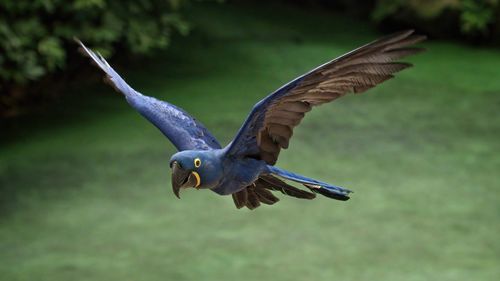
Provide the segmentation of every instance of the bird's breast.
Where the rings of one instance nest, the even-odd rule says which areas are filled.
[[[234,193],[241,190],[246,187],[254,183],[262,172],[265,165],[263,161],[252,159],[239,159],[241,160],[232,161],[228,163],[224,167],[224,175],[218,186],[212,189],[215,192],[221,195],[226,195]]]

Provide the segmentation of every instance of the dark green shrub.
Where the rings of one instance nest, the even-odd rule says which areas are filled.
[[[491,38],[500,31],[496,30],[500,22],[500,0],[435,0],[431,1],[427,0],[378,0],[372,15],[375,20],[379,22],[388,19],[394,19],[399,22],[404,21],[417,25],[427,26],[430,32],[434,29],[443,30],[443,32],[450,32],[449,27],[455,27],[457,31],[466,37],[479,38],[477,37]],[[447,26],[450,21],[452,23]]]
[[[461,0],[461,13],[460,17],[461,21],[461,28],[464,33],[475,33],[477,32],[484,33],[489,31],[489,26],[496,22],[499,22],[500,20],[497,16],[500,16],[500,1],[496,0],[483,1],[471,0]]]
[[[23,86],[65,66],[69,50],[73,50],[77,47],[72,40],[75,36],[90,45],[95,46],[104,56],[111,55],[117,45],[123,46],[133,53],[146,53],[155,48],[164,48],[169,44],[170,36],[175,31],[184,34],[188,32],[189,26],[180,15],[180,10],[188,0],[34,0],[1,0],[0,5],[0,112],[8,107],[15,106],[16,101],[29,94],[23,91]]]

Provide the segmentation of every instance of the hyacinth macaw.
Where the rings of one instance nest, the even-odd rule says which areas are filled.
[[[245,206],[250,209],[255,209],[262,203],[271,205],[280,200],[270,191],[279,191],[290,196],[307,199],[315,199],[316,193],[338,200],[348,200],[350,190],[296,174],[274,166],[281,150],[288,148],[294,127],[298,125],[306,113],[315,106],[332,101],[348,93],[361,93],[393,77],[393,74],[411,66],[411,64],[396,61],[401,58],[418,53],[424,49],[411,46],[425,39],[425,36],[414,35],[412,29],[387,36],[356,49],[318,67],[286,84],[257,103],[253,108],[232,142],[223,148],[212,134],[198,121],[182,109],[169,103],[141,94],[129,86],[106,61],[101,55],[87,48],[78,40],[83,53],[90,58],[106,73],[106,77],[114,88],[125,96],[128,103],[153,124],[171,141],[178,150],[170,159],[172,188],[175,195],[179,198],[180,189],[191,187],[198,189],[209,189],[220,195],[232,195],[235,204],[238,209]],[[289,181],[301,184],[311,192],[290,185],[284,181]]]

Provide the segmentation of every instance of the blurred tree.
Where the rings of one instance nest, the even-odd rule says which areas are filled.
[[[462,0],[461,3],[462,4],[461,11],[461,28],[464,33],[469,33],[480,32],[484,33],[489,31],[489,26],[497,21],[497,23],[500,19],[495,16],[500,16],[499,12],[500,10],[500,5],[498,0],[475,1],[476,0]]]
[[[373,19],[378,22],[389,20],[392,22],[401,22],[414,25],[438,36],[442,36],[446,33],[459,33],[467,38],[488,40],[489,39],[494,40],[495,35],[500,35],[498,28],[500,24],[500,0],[378,0],[372,15]]]
[[[365,18],[369,16],[374,8],[376,0],[277,0],[281,2],[292,3],[304,6],[314,7],[315,6],[319,6],[334,10],[340,12],[346,12],[353,16]]]
[[[28,83],[35,81],[56,70],[64,67],[67,60],[68,51],[76,46],[71,40],[75,36],[93,46],[105,56],[111,55],[117,45],[123,46],[134,53],[147,53],[156,48],[163,48],[168,45],[172,32],[188,33],[190,25],[181,17],[180,10],[190,0],[143,0],[139,1],[131,0],[1,0],[0,5],[0,112],[6,113],[8,108],[13,110],[20,100],[25,100],[28,94],[25,90]]]

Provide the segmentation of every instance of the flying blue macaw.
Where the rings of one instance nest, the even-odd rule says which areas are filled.
[[[424,40],[425,36],[414,35],[412,29],[387,36],[356,49],[318,67],[286,84],[256,104],[253,108],[232,142],[223,148],[216,139],[201,123],[179,107],[139,93],[129,86],[107,62],[101,55],[87,48],[78,40],[83,53],[92,59],[105,73],[111,85],[125,96],[128,103],[153,124],[171,141],[178,150],[170,159],[172,188],[175,195],[179,197],[180,189],[191,187],[198,189],[209,189],[220,195],[232,195],[235,204],[238,209],[245,206],[250,209],[255,209],[262,203],[271,205],[280,200],[270,191],[279,191],[290,196],[307,199],[315,199],[316,193],[338,200],[348,200],[350,190],[296,174],[274,166],[281,150],[288,148],[293,129],[313,107],[336,99],[348,93],[361,93],[393,77],[393,74],[411,66],[409,63],[396,62],[401,58],[418,53],[424,49],[411,46]],[[285,180],[301,184],[311,192],[291,186]]]

